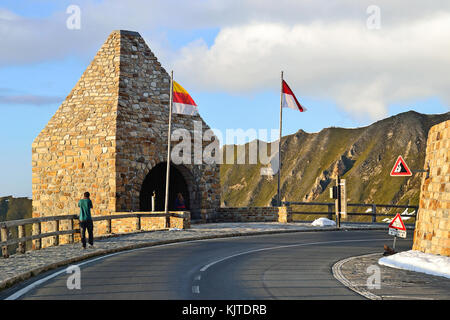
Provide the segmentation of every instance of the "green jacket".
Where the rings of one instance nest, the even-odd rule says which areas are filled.
[[[78,207],[80,207],[80,211],[79,220],[81,221],[92,220],[91,213],[91,209],[93,208],[92,201],[89,199],[80,199],[78,203]]]

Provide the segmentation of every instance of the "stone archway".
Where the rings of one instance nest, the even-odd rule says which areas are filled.
[[[155,193],[155,211],[164,211],[165,204],[166,170],[167,162],[160,162],[149,171],[144,180],[141,187],[139,197],[139,211],[151,211],[151,198],[154,191]],[[177,165],[171,164],[170,169],[169,200],[169,211],[175,211],[175,200],[178,193],[182,194],[185,200],[186,210],[191,210],[192,204],[195,197],[193,190],[192,181],[188,175],[186,177],[187,169]]]

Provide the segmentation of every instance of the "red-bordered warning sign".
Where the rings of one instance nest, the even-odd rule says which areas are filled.
[[[406,228],[399,213],[396,214],[396,215],[389,225],[389,234],[392,235],[399,237],[406,238]]]
[[[403,156],[399,156],[390,174],[392,176],[412,176],[412,172],[411,171],[402,157]]]
[[[398,212],[396,215],[389,225],[389,228],[393,228],[395,229],[402,230],[406,231],[406,228],[403,222],[400,214]]]

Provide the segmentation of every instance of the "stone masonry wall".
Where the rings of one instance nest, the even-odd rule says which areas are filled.
[[[446,121],[435,126],[430,129],[428,137],[425,164],[429,163],[430,167],[430,178],[426,179],[425,174],[422,182],[419,211],[415,229],[413,250],[417,250],[427,253],[450,256],[450,220],[449,216],[450,210],[450,121]]]
[[[166,217],[140,217],[140,227],[138,227],[138,218],[131,218],[113,219],[111,225],[112,233],[116,234],[123,233],[127,233],[134,232],[138,230],[145,231],[157,230],[161,230],[166,228]],[[186,229],[190,228],[190,212],[172,212],[173,216],[168,219],[168,228]],[[141,212],[148,214],[160,214],[164,212]],[[116,212],[112,215],[119,215],[129,213],[127,212]],[[95,222],[95,227],[102,222]]]
[[[117,111],[117,98],[120,67],[119,63],[120,43],[120,35],[114,32],[107,39],[70,93],[54,115],[32,144],[32,195],[33,217],[71,214],[78,213],[77,202],[86,190],[94,191],[92,199],[94,208],[93,215],[105,214],[115,210],[115,162],[116,150],[115,131],[115,122]],[[53,223],[42,223],[42,233],[53,231]],[[43,245],[49,244],[52,239],[43,239]],[[67,228],[62,222],[61,229]]]
[[[291,207],[222,207],[215,210],[212,212],[204,212],[204,217],[206,221],[223,222],[280,222],[285,223],[292,222],[292,213]]]
[[[117,197],[117,210],[139,210],[139,195],[143,181],[148,173],[156,164],[167,161],[167,139],[169,112],[170,76],[164,69],[139,34],[134,32],[122,32],[122,46],[120,63],[121,77],[120,76],[117,122],[117,161],[116,165]],[[172,114],[172,135],[176,129],[185,129],[189,132],[191,139],[191,155],[189,163],[184,163],[177,166],[188,183],[190,196],[191,210],[198,211],[202,208],[213,208],[220,205],[219,165],[204,164],[201,158],[195,162],[194,153],[194,138],[196,134],[199,138],[203,149],[211,142],[202,140],[203,133],[210,128],[199,115],[195,116]],[[194,121],[201,125],[201,131],[194,132]],[[172,141],[172,151],[177,146],[177,141]]]

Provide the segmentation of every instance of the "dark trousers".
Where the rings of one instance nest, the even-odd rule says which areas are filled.
[[[80,221],[80,228],[81,238],[82,244],[85,249],[86,245],[86,229],[88,232],[88,237],[89,237],[88,241],[90,245],[93,245],[93,221],[91,220],[87,220],[83,221]]]

